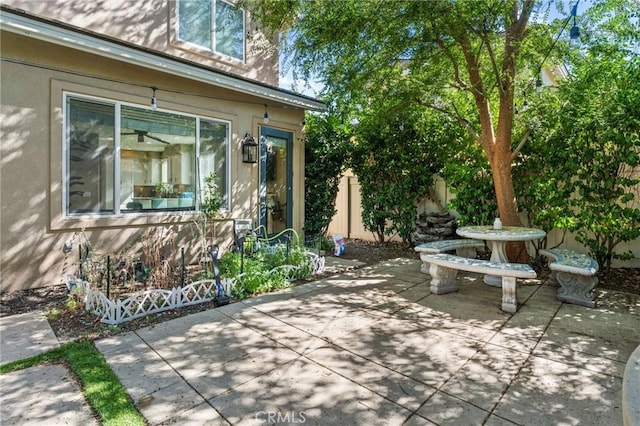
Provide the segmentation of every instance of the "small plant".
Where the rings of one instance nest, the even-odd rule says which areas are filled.
[[[61,314],[60,310],[56,308],[54,308],[48,313],[47,318],[54,321],[60,318]]]
[[[241,252],[228,252],[223,255],[220,261],[220,272],[222,277],[235,279],[232,292],[235,298],[240,299],[289,287],[291,286],[289,279],[292,274],[278,267],[286,265],[295,266],[294,278],[299,279],[308,278],[313,272],[313,265],[310,261],[303,244],[296,242],[289,246],[280,243],[275,245],[262,244],[260,249],[250,256],[241,257]]]
[[[166,195],[170,193],[172,189],[172,187],[169,183],[163,182],[158,182],[155,187],[156,191],[156,196],[159,197],[166,197]]]
[[[142,239],[142,251],[145,262],[148,269],[146,273],[148,277],[149,284],[162,288],[170,288],[173,284],[174,277],[172,264],[165,258],[165,251],[170,252],[178,233],[171,227],[164,227],[158,226],[149,228],[146,230]]]
[[[218,216],[222,203],[221,196],[218,185],[216,173],[212,173],[205,177],[205,185],[203,198],[201,208],[203,215],[208,219],[214,219]]]

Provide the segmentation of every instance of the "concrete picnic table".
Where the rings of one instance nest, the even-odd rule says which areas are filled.
[[[546,236],[546,232],[540,229],[523,227],[504,226],[500,229],[496,229],[491,225],[482,225],[478,226],[468,226],[457,228],[457,234],[463,237],[488,241],[491,251],[491,256],[490,260],[494,262],[508,263],[508,259],[505,252],[506,243],[510,241],[522,241],[537,240]],[[484,282],[488,285],[496,287],[502,287],[502,282],[501,277],[489,275],[485,275]]]

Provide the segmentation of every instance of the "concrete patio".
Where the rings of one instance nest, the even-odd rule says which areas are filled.
[[[556,301],[554,288],[537,280],[519,281],[518,298],[522,305],[515,315],[500,311],[500,290],[483,284],[479,275],[461,275],[459,292],[443,295],[429,294],[428,276],[421,273],[418,259],[398,259],[298,286],[283,292],[258,297],[95,342],[150,424],[332,424],[581,425],[622,425],[621,390],[625,362],[640,343],[640,305],[622,294],[602,292],[597,310]],[[3,418],[8,414],[2,400]]]

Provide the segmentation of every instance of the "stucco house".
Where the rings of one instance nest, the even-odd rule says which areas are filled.
[[[224,203],[214,229],[215,242],[226,248],[231,244],[233,219],[246,218],[274,233],[290,226],[301,233],[304,221],[304,151],[301,142],[305,110],[322,110],[322,101],[278,88],[278,56],[264,47],[270,44],[248,13],[230,1],[115,0],[94,2],[70,0],[33,1],[3,0],[0,11],[1,86],[0,233],[1,265],[0,290],[9,291],[59,284],[64,259],[63,246],[75,232],[84,231],[95,250],[116,253],[148,227],[171,226],[177,231],[176,247],[184,247],[191,262],[198,257],[192,226],[200,216],[200,198],[206,177],[215,172]],[[243,158],[243,145],[259,144],[255,158]],[[282,206],[282,213],[276,215],[274,205]]]

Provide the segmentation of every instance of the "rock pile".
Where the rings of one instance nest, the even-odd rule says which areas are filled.
[[[433,241],[452,238],[455,238],[456,222],[455,217],[448,213],[424,213],[420,214],[416,223],[416,230],[413,235],[414,242],[417,243]]]

